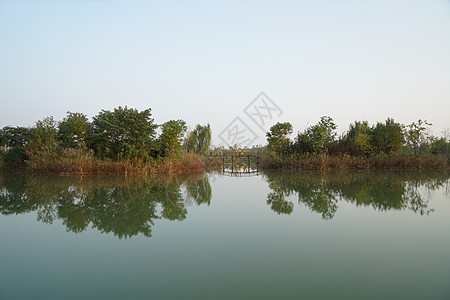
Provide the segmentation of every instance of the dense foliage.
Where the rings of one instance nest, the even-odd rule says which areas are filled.
[[[179,158],[182,150],[186,149],[190,152],[201,154],[207,153],[210,145],[211,137],[211,130],[209,124],[205,126],[197,125],[196,129],[188,135],[187,144],[183,147],[182,143],[187,128],[184,120],[170,120],[161,125],[155,124],[150,109],[140,110],[125,107],[116,107],[113,111],[103,110],[96,115],[91,123],[86,115],[79,113],[68,112],[65,118],[59,122],[55,121],[51,116],[36,122],[32,128],[6,126],[0,130],[0,163],[10,167],[28,166],[34,169],[52,172],[57,168],[62,166],[62,162],[79,166],[78,169],[83,170],[88,161],[95,167],[92,162],[129,162],[142,165],[156,160],[160,161],[166,158]],[[157,134],[159,127],[161,134]]]
[[[288,122],[282,123],[279,122],[270,128],[270,132],[267,132],[266,135],[269,147],[272,152],[278,153],[282,153],[286,154],[288,152],[291,145],[291,141],[289,140],[289,136],[293,131],[292,125]]]
[[[289,122],[275,123],[266,134],[268,146],[242,150],[238,144],[226,149],[220,146],[211,150],[211,128],[209,124],[204,126],[199,124],[191,131],[187,132],[186,122],[182,120],[170,120],[162,124],[155,124],[150,109],[140,110],[124,107],[116,107],[113,111],[102,110],[90,122],[87,116],[81,113],[68,112],[65,118],[59,122],[50,117],[37,121],[32,128],[6,126],[0,130],[0,167],[5,166],[12,168],[26,167],[32,170],[50,173],[74,173],[89,174],[112,173],[151,173],[156,167],[166,170],[200,170],[205,161],[198,155],[229,156],[260,156],[261,168],[273,168],[284,167],[304,169],[355,168],[440,168],[447,167],[450,156],[448,135],[438,138],[430,134],[431,123],[424,120],[419,120],[408,125],[401,124],[390,118],[372,125],[365,121],[356,121],[350,125],[348,130],[341,135],[337,136],[337,127],[332,118],[327,116],[320,117],[319,122],[301,131],[292,140],[293,127]]]
[[[209,148],[211,141],[211,129],[209,124],[203,126],[198,124],[195,129],[188,134],[185,140],[185,147],[187,152],[203,155],[207,154],[209,152]]]
[[[298,133],[294,141],[290,140],[289,136],[292,132],[292,125],[288,123],[278,123],[272,126],[267,134],[268,148],[274,157],[283,157],[297,155],[299,158],[313,154],[341,155],[360,156],[370,157],[382,154],[404,154],[408,155],[425,154],[436,154],[449,155],[449,142],[447,137],[438,138],[433,136],[429,133],[432,124],[422,120],[406,125],[400,124],[389,118],[384,122],[378,122],[371,127],[367,121],[356,121],[350,125],[348,131],[338,138],[334,121],[329,117],[323,116],[318,123],[309,127],[302,132]]]

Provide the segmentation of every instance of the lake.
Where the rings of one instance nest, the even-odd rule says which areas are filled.
[[[437,171],[419,171],[271,172],[233,176],[219,173],[171,175],[148,177],[68,177],[34,176],[0,174],[0,267],[0,299],[450,299],[450,176],[447,170]]]

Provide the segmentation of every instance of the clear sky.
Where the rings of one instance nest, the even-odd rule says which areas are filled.
[[[433,133],[437,135],[450,126],[450,0],[393,0],[237,1],[200,1],[28,0],[0,0],[0,127],[8,125],[31,126],[36,121],[50,115],[61,121],[67,111],[82,112],[91,117],[103,109],[111,110],[119,105],[142,109],[151,108],[156,122],[161,123],[171,119],[183,119],[192,127],[198,123],[211,123],[214,143],[221,143],[218,134],[238,116],[260,137],[255,142],[264,143],[264,131],[256,127],[243,111],[261,91],[265,92],[284,113],[265,123],[265,128],[280,120],[292,122],[295,132],[317,122],[322,115],[332,116],[341,132],[354,120],[383,121],[389,116],[406,125],[421,118],[434,123]]]

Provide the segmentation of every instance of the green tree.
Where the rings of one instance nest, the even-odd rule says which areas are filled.
[[[125,105],[125,108],[119,107],[112,111],[102,110],[98,115],[93,118],[93,137],[91,142],[91,146],[98,156],[116,159],[148,159],[156,147],[155,143],[156,125],[153,124],[153,118],[151,118],[151,109],[147,109],[139,112],[137,109],[128,109]]]
[[[43,151],[48,153],[51,152],[57,152],[59,144],[58,141],[57,126],[57,122],[50,116],[36,122],[35,126],[30,129],[29,142],[26,147],[28,152],[34,154]]]
[[[319,122],[315,125],[309,127],[302,133],[298,134],[296,143],[299,152],[304,152],[321,153],[326,150],[328,145],[335,140],[336,136],[336,129],[337,127],[331,117],[326,116],[322,116]]]
[[[430,145],[430,150],[432,154],[440,154],[449,156],[450,159],[450,154],[449,150],[450,148],[450,144],[446,137],[443,137],[439,138],[434,138]]]
[[[352,124],[350,124],[348,133],[346,138],[358,147],[358,148],[364,155],[368,156],[373,152],[373,148],[370,142],[370,127],[367,121],[359,122],[361,121],[356,121]]]
[[[278,122],[270,128],[270,132],[266,132],[266,137],[268,142],[268,146],[270,150],[274,153],[283,154],[287,154],[291,145],[291,141],[288,136],[293,132],[293,128],[291,124],[287,122],[282,123]]]
[[[418,152],[423,149],[427,148],[431,141],[431,138],[426,130],[433,125],[425,120],[423,121],[420,119],[416,122],[414,122],[406,126],[404,133],[405,138],[406,146],[408,150],[416,154]]]
[[[77,113],[67,112],[67,116],[59,123],[58,128],[58,135],[63,147],[68,148],[79,148],[85,145],[89,134],[90,134],[91,126],[90,122],[88,120],[87,116],[81,113]]]
[[[181,144],[183,136],[187,128],[185,121],[181,120],[170,120],[161,125],[162,132],[158,140],[159,144],[159,152],[162,157],[170,156],[174,156],[178,155],[181,149]]]
[[[398,123],[396,123],[393,119],[389,118],[383,123],[379,122],[371,128],[370,132],[370,136],[371,145],[377,153],[385,152],[383,153],[397,152],[400,150],[404,139],[403,134],[402,126]]]
[[[26,147],[29,141],[30,135],[30,129],[23,127],[14,127],[6,126],[0,130],[0,140],[1,146],[3,153],[3,161],[8,164],[21,164],[28,159],[26,152]]]
[[[194,153],[201,155],[205,155],[208,153],[211,141],[211,129],[209,123],[205,126],[198,124],[194,130],[189,133],[186,137],[184,144],[187,152]]]

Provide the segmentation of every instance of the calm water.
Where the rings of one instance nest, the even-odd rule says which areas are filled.
[[[0,175],[0,299],[450,299],[450,181],[448,171],[422,172],[271,172],[251,177],[231,177],[218,174],[198,174],[156,178],[112,177],[35,177]]]

